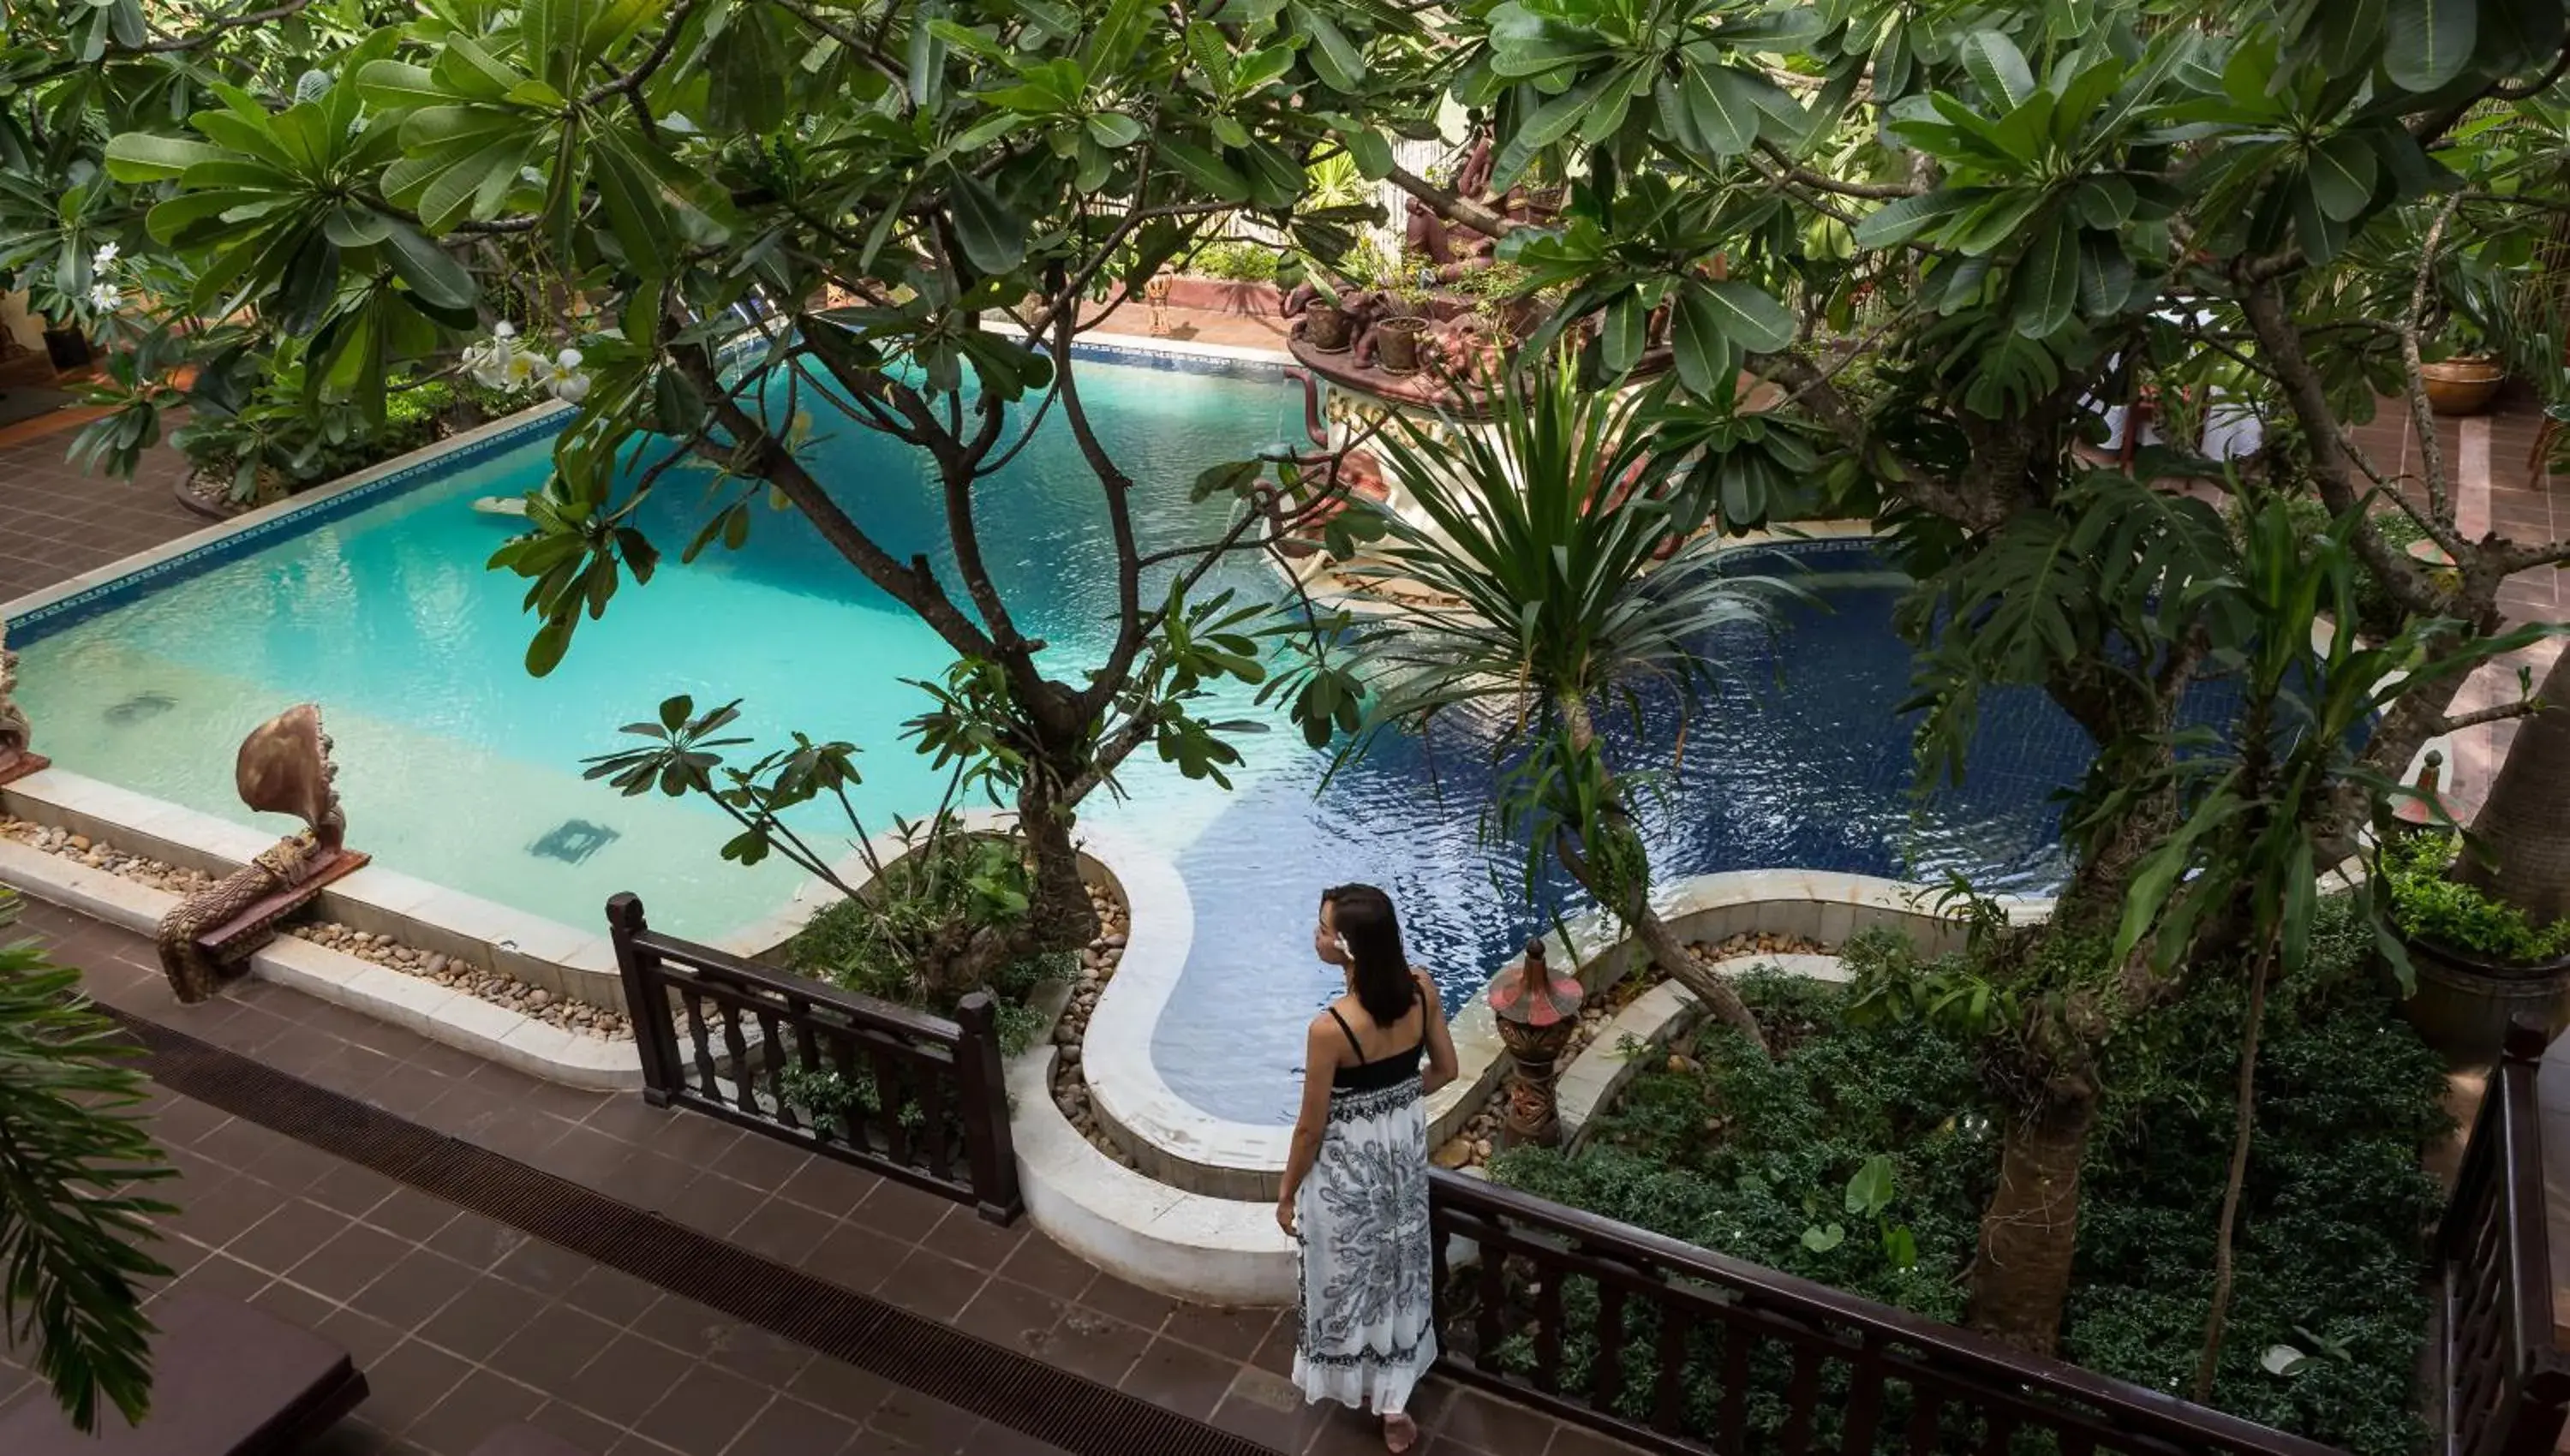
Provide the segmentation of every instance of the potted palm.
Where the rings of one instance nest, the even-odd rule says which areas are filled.
[[[2407,1018],[2454,1066],[2482,1066],[2495,1057],[2511,1020],[2520,1014],[2533,1016],[2555,1034],[2570,1025],[2570,918],[2537,925],[2525,911],[2454,876],[2459,854],[2455,835],[2422,831],[2408,834],[2383,847],[2379,871],[2387,896],[2391,922],[2414,971],[2416,987],[2403,1004]]]

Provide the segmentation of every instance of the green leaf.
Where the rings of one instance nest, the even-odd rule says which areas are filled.
[[[1723,66],[1694,66],[1687,69],[1680,87],[1697,135],[1708,151],[1720,159],[1746,154],[1757,140],[1761,115],[1753,89],[1745,79]]]
[[[1698,286],[1724,333],[1740,350],[1751,354],[1774,353],[1785,349],[1793,340],[1796,329],[1794,317],[1776,298],[1753,284],[1737,280],[1720,280]]]
[[[2477,38],[2477,0],[2388,0],[2386,11],[2387,42],[2383,68],[2395,84],[2410,92],[2432,92],[2458,76],[2469,60]]]
[[[1725,324],[1724,312],[1707,287],[1692,283],[1679,292],[1670,322],[1674,361],[1682,384],[1694,395],[1709,399],[1726,397],[1733,386],[1737,365]]]
[[[1003,203],[987,182],[958,168],[952,174],[950,200],[958,238],[973,267],[986,274],[1006,274],[1020,265],[1025,259],[1028,237],[1026,222]]]
[[[1579,125],[1605,78],[1594,78],[1546,102],[1520,125],[1495,158],[1491,186],[1501,191],[1515,183],[1541,153],[1569,136]]]
[[[1853,230],[1854,245],[1861,250],[1875,250],[1899,244],[1973,205],[1979,198],[1968,190],[1947,190],[1896,198],[1860,220]]]
[[[409,223],[386,219],[389,225],[385,239],[394,271],[414,292],[433,306],[451,309],[468,308],[474,303],[478,292],[469,271]]]
[[[1154,138],[1154,149],[1202,191],[1224,201],[1245,202],[1250,195],[1247,181],[1217,153],[1196,145],[1165,136]]]
[[[2081,237],[2078,265],[2078,300],[2080,309],[2090,318],[2103,319],[2121,312],[2132,292],[2136,270],[2112,233],[2088,232]]]
[[[1367,72],[1364,55],[1318,6],[1297,3],[1290,8],[1298,28],[1314,43],[1306,53],[1322,83],[1333,91],[1354,92],[1362,88]]]
[[[1396,164],[1394,152],[1389,142],[1378,132],[1370,128],[1358,128],[1340,134],[1361,176],[1370,181],[1380,181],[1389,175]]]
[[[129,132],[112,137],[105,150],[106,170],[118,182],[137,183],[177,179],[190,167],[203,162],[222,160],[230,155],[224,149],[192,140]]]
[[[2036,87],[2023,53],[2005,34],[1991,30],[1978,30],[1965,37],[1959,49],[1959,58],[1994,111],[2007,111],[2023,104]]]
[[[2359,132],[2340,132],[2310,152],[2306,173],[2319,208],[2334,221],[2352,221],[2370,205],[2378,175],[2375,154],[2367,136]]]
[[[2065,217],[2057,214],[2030,244],[2016,267],[2014,318],[2016,332],[2028,338],[2044,339],[2060,331],[2068,322],[2078,298],[2079,230]]]
[[[1117,112],[1099,112],[1086,117],[1083,124],[1088,136],[1100,146],[1113,151],[1130,147],[1142,137],[1143,129],[1140,123],[1131,117]]]
[[[1646,348],[1649,309],[1637,289],[1627,289],[1616,297],[1604,310],[1599,338],[1601,362],[1609,373],[1620,375],[1633,368]]]

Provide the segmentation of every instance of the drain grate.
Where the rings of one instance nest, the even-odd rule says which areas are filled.
[[[159,716],[177,705],[177,700],[168,694],[157,691],[145,691],[111,706],[103,710],[103,717],[112,726],[125,727]]]
[[[605,846],[621,838],[619,831],[579,819],[571,819],[548,832],[530,846],[528,852],[533,856],[552,859],[571,865],[580,865]]]
[[[908,1387],[1080,1456],[1276,1456],[1272,1449],[835,1284],[526,1165],[154,1022],[99,1005],[143,1043],[142,1066],[154,1079],[178,1092]]]

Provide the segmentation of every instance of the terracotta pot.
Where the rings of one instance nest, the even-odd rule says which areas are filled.
[[[1338,305],[1315,299],[1303,313],[1302,338],[1308,347],[1318,353],[1338,353],[1350,348],[1349,325],[1347,315]]]
[[[2432,413],[2442,416],[2476,415],[2486,409],[2506,377],[2504,366],[2490,358],[2457,358],[2421,364],[2421,374]]]
[[[2396,931],[2410,959],[2417,987],[2403,1003],[2403,1013],[2427,1043],[2456,1068],[2486,1067],[2496,1058],[2513,1016],[2530,1015],[2555,1036],[2570,1026],[2570,957],[2528,965],[2497,962]]]
[[[1383,319],[1377,326],[1377,361],[1383,372],[1397,375],[1417,372],[1421,365],[1421,340],[1429,321],[1413,315]]]

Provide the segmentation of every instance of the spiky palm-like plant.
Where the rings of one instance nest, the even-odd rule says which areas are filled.
[[[1712,627],[1764,616],[1770,602],[1794,589],[1774,578],[1726,573],[1704,525],[1710,502],[1681,461],[1653,454],[1635,423],[1637,395],[1583,384],[1565,356],[1519,380],[1494,381],[1488,428],[1434,427],[1398,417],[1377,442],[1387,470],[1425,521],[1368,502],[1375,545],[1349,574],[1415,582],[1439,598],[1356,628],[1357,671],[1369,682],[1370,709],[1351,753],[1387,726],[1414,728],[1465,704],[1495,708],[1505,725],[1493,751],[1510,766],[1485,819],[1485,835],[1524,845],[1527,895],[1549,858],[1638,935],[1657,963],[1718,1016],[1764,1048],[1756,1018],[1729,983],[1697,963],[1651,907],[1649,866],[1634,814],[1635,770],[1614,763],[1614,746],[1595,726],[1601,701],[1636,707],[1643,684],[1670,683],[1691,712],[1715,666],[1700,646]]]
[[[173,1174],[136,1111],[142,1080],[117,1029],[79,996],[79,971],[51,964],[34,943],[0,943],[0,1339],[34,1367],[81,1430],[95,1430],[103,1401],[137,1423],[148,1408],[150,1324],[143,1311],[141,1281],[170,1273],[146,1249],[155,1236],[149,1220],[176,1210],[131,1190]],[[0,890],[0,936],[16,917],[15,898]]]

